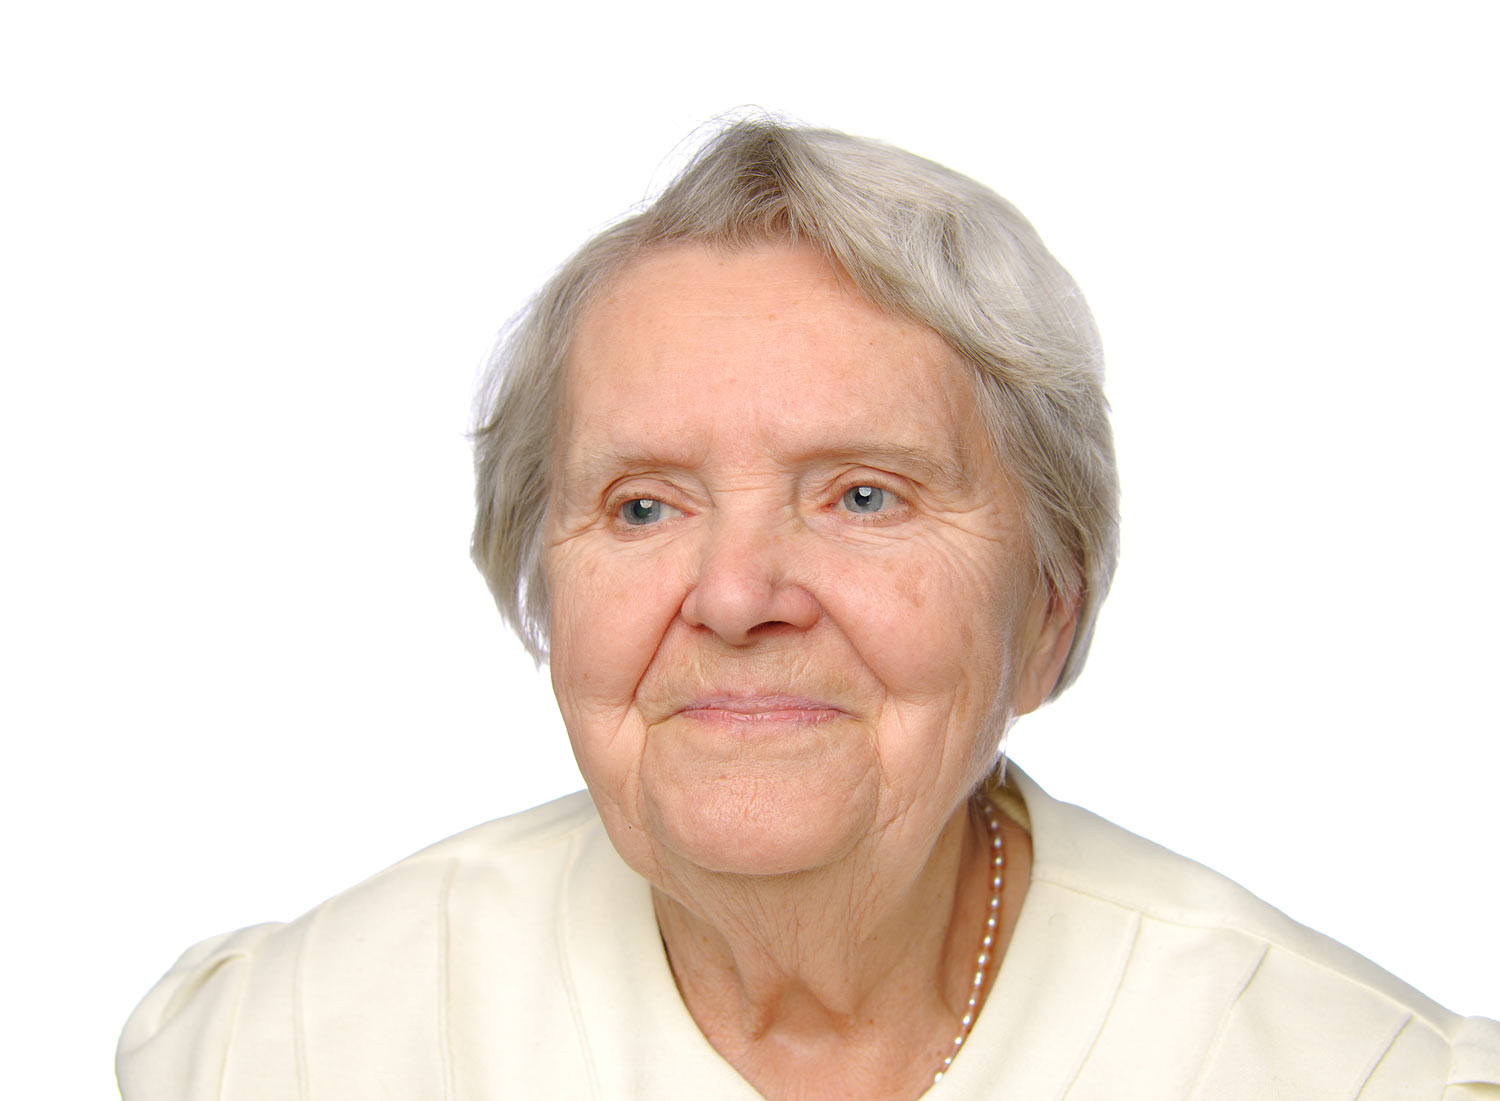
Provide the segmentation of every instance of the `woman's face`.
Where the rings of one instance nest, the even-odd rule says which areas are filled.
[[[1071,635],[1072,610],[1051,599],[1033,564],[1017,501],[987,442],[964,368],[934,332],[878,311],[810,247],[766,245],[728,253],[687,245],[652,254],[627,270],[586,314],[569,363],[546,528],[545,565],[551,595],[551,676],[580,767],[616,845],[635,868],[658,884],[678,861],[717,871],[772,874],[824,867],[867,844],[904,837],[928,845],[991,764],[1007,717],[1036,706],[1050,689]]]

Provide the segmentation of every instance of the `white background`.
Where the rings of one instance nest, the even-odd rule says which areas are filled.
[[[1020,205],[1086,290],[1105,334],[1124,488],[1124,558],[1084,680],[1058,705],[1018,726],[1012,751],[1045,788],[1216,867],[1462,1012],[1500,1014],[1496,839],[1495,590],[1496,212],[1494,10],[1488,3],[1037,4],[753,5],[540,6],[293,3],[60,3],[13,8],[0,32],[0,100],[4,105],[3,300],[3,699],[7,1093],[27,1097],[108,1096],[114,1035],[138,998],[189,942],[242,924],[290,917],[423,844],[578,785],[544,681],[505,634],[466,553],[472,485],[465,434],[475,373],[494,334],[568,251],[665,180],[704,121],[744,103],[892,141],[982,179]]]

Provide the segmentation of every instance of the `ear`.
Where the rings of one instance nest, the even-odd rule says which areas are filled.
[[[1051,694],[1070,651],[1076,630],[1081,594],[1061,594],[1049,583],[1044,581],[1033,601],[1019,645],[1022,661],[1013,702],[1012,715],[1019,716],[1035,710]]]

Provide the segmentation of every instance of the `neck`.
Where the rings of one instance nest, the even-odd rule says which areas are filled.
[[[927,849],[906,854],[874,844],[831,867],[789,876],[746,877],[688,873],[672,878],[670,892],[656,891],[657,916],[672,969],[687,1008],[714,1047],[767,1096],[917,1096],[931,1081],[934,1070],[952,1049],[955,1026],[965,1011],[991,894],[990,839],[983,819],[970,803],[963,804]],[[999,939],[991,955],[997,960],[1024,888],[1013,859]],[[1011,823],[1006,830],[1006,843],[1025,835]]]

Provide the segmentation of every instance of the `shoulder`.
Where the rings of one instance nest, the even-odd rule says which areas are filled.
[[[440,1044],[423,1053],[422,1033],[436,1028],[446,1009],[446,959],[453,924],[481,905],[490,920],[507,924],[503,935],[490,938],[498,951],[524,951],[548,930],[521,928],[527,921],[544,927],[549,907],[537,904],[557,893],[577,851],[598,855],[601,846],[589,841],[602,828],[587,793],[578,793],[517,815],[487,823],[419,851],[291,922],[258,925],[209,939],[189,949],[146,996],[126,1023],[117,1054],[117,1073],[125,1100],[295,1095],[306,1075],[310,1035],[321,1053],[358,1033],[361,1045],[380,1044],[382,1031],[397,1050],[407,1046],[414,1061],[441,1061]],[[239,1095],[234,1080],[253,1074],[255,1085]],[[415,1073],[443,1073],[437,1065]]]
[[[1500,1101],[1500,1022],[1454,1014],[1347,947],[1295,921],[1220,874],[1078,808],[1052,799],[1021,773],[1015,780],[1031,819],[1035,851],[1032,883],[1060,913],[1109,912],[1119,928],[1129,930],[1129,962],[1122,966],[1120,990],[1154,987],[1159,998],[1191,990],[1198,1011],[1214,1023],[1204,1034],[1204,1061],[1197,1079],[1201,1096],[1325,1096],[1342,1089],[1359,1098],[1433,1096],[1446,1087],[1451,1101]],[[1282,1093],[1277,1080],[1326,1082],[1324,1093]]]

